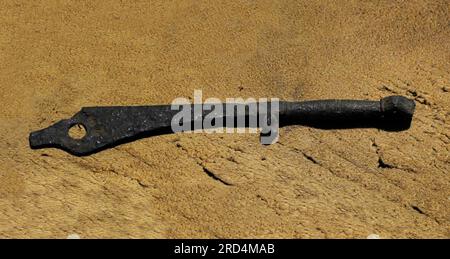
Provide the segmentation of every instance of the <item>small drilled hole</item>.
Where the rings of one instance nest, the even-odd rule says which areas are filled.
[[[68,134],[71,138],[76,139],[81,139],[86,136],[86,131],[85,127],[81,124],[75,124],[69,128]]]

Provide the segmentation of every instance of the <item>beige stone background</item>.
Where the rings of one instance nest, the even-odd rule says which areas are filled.
[[[343,238],[364,238],[373,233],[385,238],[450,238],[450,5],[448,1],[345,1],[14,1],[0,0],[0,90],[2,105],[0,116],[0,238],[65,238],[72,233],[84,238]],[[153,137],[126,144],[86,157],[76,157],[56,149],[31,150],[28,145],[28,134],[74,114],[84,106],[156,104],[169,103],[176,97],[192,97],[194,89],[202,89],[205,97],[278,97],[288,101],[333,98],[377,99],[394,93],[416,99],[416,113],[410,130],[398,133],[386,132],[375,129],[321,130],[297,126],[282,128],[279,143],[262,147],[256,134],[181,134]]]

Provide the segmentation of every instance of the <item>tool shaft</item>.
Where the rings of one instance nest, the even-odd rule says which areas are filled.
[[[370,119],[376,118],[382,115],[379,101],[366,101],[344,100],[323,100],[321,101],[289,102],[284,103],[286,111],[284,115],[286,119],[293,120],[327,121],[352,120]]]

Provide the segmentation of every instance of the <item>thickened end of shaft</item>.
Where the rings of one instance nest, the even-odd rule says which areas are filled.
[[[382,115],[384,124],[386,129],[395,130],[402,130],[407,129],[410,127],[415,108],[415,104],[414,101],[402,96],[390,96],[383,98],[380,102]]]

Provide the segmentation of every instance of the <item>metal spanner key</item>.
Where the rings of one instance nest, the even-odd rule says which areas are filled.
[[[141,138],[177,132],[172,128],[174,116],[180,111],[172,109],[172,105],[154,105],[152,106],[121,106],[99,107],[84,107],[71,118],[60,121],[46,128],[32,132],[29,136],[30,147],[34,149],[52,147],[61,149],[78,156],[88,155],[114,146]],[[415,107],[414,101],[402,96],[389,96],[378,101],[356,100],[319,100],[296,102],[280,101],[278,107],[278,123],[280,127],[292,125],[302,125],[316,128],[327,129],[374,128],[390,131],[398,131],[405,130],[410,127]],[[248,108],[252,104],[247,104],[242,113],[236,112],[237,105],[224,104],[220,114],[215,120],[235,120],[244,119],[249,122],[253,118],[259,118],[255,127],[261,127],[261,118],[270,121],[272,111],[268,102],[266,111],[254,111]],[[198,104],[190,104],[193,112],[190,120],[182,123],[200,124],[213,110],[202,109],[199,117],[194,111]],[[85,136],[79,139],[72,138],[68,132],[75,125],[82,125],[86,131]],[[231,113],[229,109],[234,109]]]

